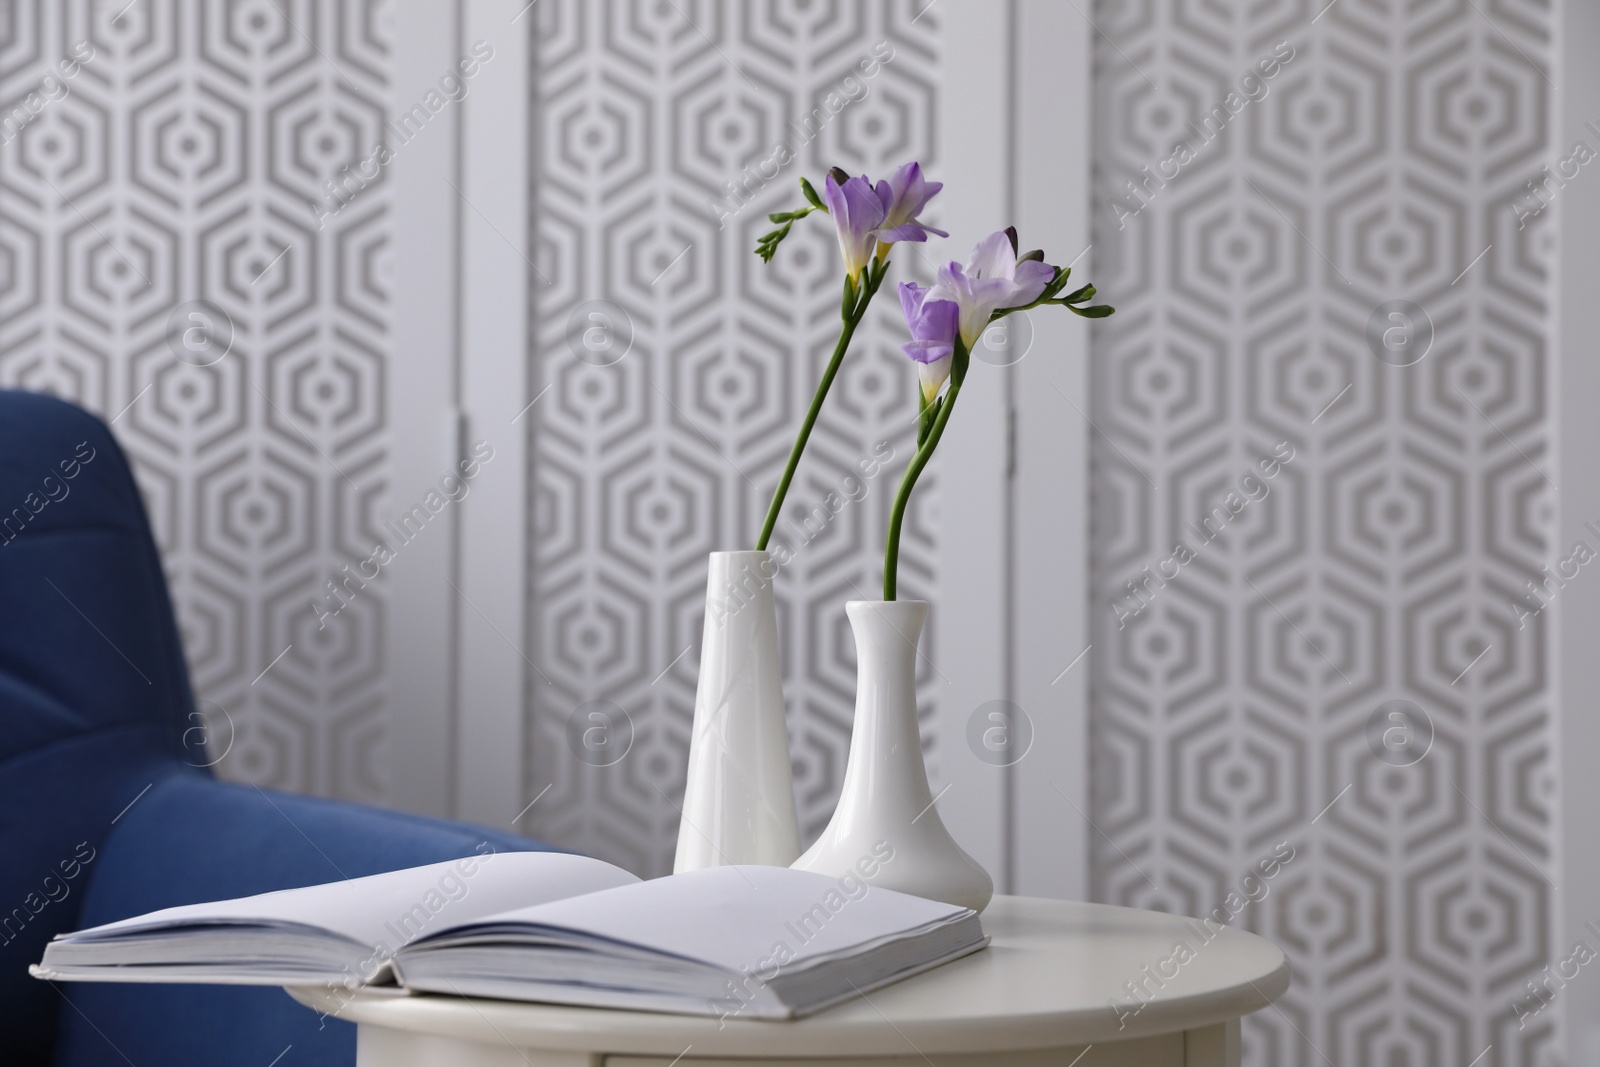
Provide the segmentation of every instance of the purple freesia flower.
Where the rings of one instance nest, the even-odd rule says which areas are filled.
[[[1002,230],[988,236],[975,248],[965,267],[953,261],[938,270],[938,283],[931,289],[932,299],[957,303],[960,309],[960,335],[967,350],[971,351],[989,323],[991,315],[998,310],[1026,305],[1038,298],[1055,275],[1055,267],[1034,259],[1019,261],[1014,231]]]
[[[904,281],[898,286],[902,309],[912,340],[902,346],[905,353],[918,364],[919,381],[925,401],[931,402],[950,373],[960,311],[956,302],[929,296],[935,291]]]
[[[824,183],[823,198],[834,221],[847,274],[858,279],[878,244],[889,245],[902,241],[924,242],[932,234],[948,236],[947,232],[922,224],[917,216],[942,188],[942,183],[926,181],[918,163],[913,162],[900,166],[889,179],[879,181],[875,187],[865,175],[847,177],[840,171],[830,171]]]
[[[888,244],[903,241],[926,242],[929,232],[947,238],[949,233],[921,223],[917,217],[930,201],[942,188],[942,183],[925,181],[919,163],[914,161],[898,168],[890,179],[878,181],[876,193],[885,211],[885,221],[877,236],[879,241]]]
[[[825,179],[823,197],[836,228],[840,247],[847,273],[851,278],[858,278],[870,259],[877,242],[877,232],[887,218],[885,206],[865,175],[849,177],[841,183],[831,171]]]

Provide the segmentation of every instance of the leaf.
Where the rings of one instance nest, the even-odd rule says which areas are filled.
[[[802,219],[817,210],[814,206],[809,206],[802,208],[790,211],[768,214],[769,221],[776,223],[790,222]]]
[[[1056,276],[1046,285],[1044,292],[1040,295],[1044,298],[1051,298],[1063,288],[1071,274],[1071,267],[1057,268]]]
[[[793,224],[789,223],[760,237],[755,252],[764,262],[769,263],[776,251],[778,245],[787,235]]]
[[[1108,305],[1096,305],[1084,308],[1066,305],[1072,311],[1080,316],[1093,319],[1106,318],[1115,313],[1115,307]]]
[[[1061,302],[1068,304],[1077,304],[1093,298],[1097,291],[1091,283],[1061,298]]]
[[[810,182],[804,177],[800,177],[799,182],[803,193],[808,202],[816,209],[828,213],[827,207]]]

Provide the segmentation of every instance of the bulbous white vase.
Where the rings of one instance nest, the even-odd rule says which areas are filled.
[[[929,608],[925,601],[853,601],[845,605],[857,648],[858,675],[854,725],[841,798],[823,836],[792,866],[830,875],[850,875],[869,884],[982,911],[994,893],[990,875],[955,843],[934,808],[922,753],[915,692],[916,648]]]
[[[675,873],[726,864],[789,866],[800,852],[781,681],[772,580],[776,570],[765,550],[710,553],[705,616],[686,787],[674,866]]]

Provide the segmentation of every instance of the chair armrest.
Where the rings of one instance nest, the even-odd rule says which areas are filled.
[[[80,920],[87,927],[165,907],[309,885],[435,862],[488,851],[543,850],[548,846],[507,833],[335,801],[292,795],[186,775],[160,782],[122,818],[93,863]],[[275,989],[245,987],[63,983],[57,985],[72,1007],[62,1012],[54,1062],[59,1067],[84,1067],[111,1062],[269,1064],[292,1044],[295,1067],[349,1067],[355,1060],[354,1027],[334,1019],[322,1019]]]

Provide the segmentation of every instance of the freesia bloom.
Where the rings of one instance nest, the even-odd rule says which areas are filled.
[[[887,245],[902,241],[924,242],[930,233],[948,237],[947,232],[922,224],[917,216],[942,188],[942,183],[926,181],[917,162],[900,166],[889,179],[879,181],[875,188],[865,175],[847,177],[840,171],[831,171],[825,180],[823,198],[834,221],[847,273],[855,279],[865,267],[878,244]]]
[[[930,292],[930,299],[955,302],[960,308],[960,336],[967,350],[972,350],[988,325],[995,310],[1024,306],[1038,298],[1055,275],[1055,268],[1036,259],[1018,259],[1015,230],[1003,230],[989,235],[975,248],[965,267],[953,261],[938,270],[938,282]]]
[[[912,340],[902,346],[907,355],[918,363],[918,374],[924,400],[930,403],[950,374],[960,310],[955,302],[930,296],[935,291],[905,281],[898,286],[902,309]]]
[[[912,162],[899,167],[890,179],[878,181],[876,193],[885,211],[885,220],[877,235],[878,241],[887,244],[903,241],[926,242],[929,233],[948,238],[946,232],[921,223],[917,217],[930,201],[942,188],[942,183],[925,181],[918,162]]]
[[[1115,310],[1106,304],[1079,308],[1096,294],[1092,284],[1058,299],[1057,294],[1067,281],[1066,274],[1043,262],[1042,250],[1019,255],[1015,228],[1007,228],[982,240],[964,266],[952,261],[938,271],[937,284],[927,290],[908,282],[899,286],[902,309],[912,340],[902,348],[918,364],[922,401],[917,423],[917,449],[892,502],[886,539],[884,571],[884,601],[896,599],[900,536],[910,493],[941,439],[959,395],[969,355],[996,314],[1045,303],[1066,307],[1086,318],[1105,318]],[[938,392],[948,378],[951,384],[941,398]]]
[[[841,184],[831,171],[825,180],[823,196],[834,224],[847,273],[851,278],[859,278],[870,259],[877,242],[877,232],[887,218],[885,206],[865,175],[846,178]]]

